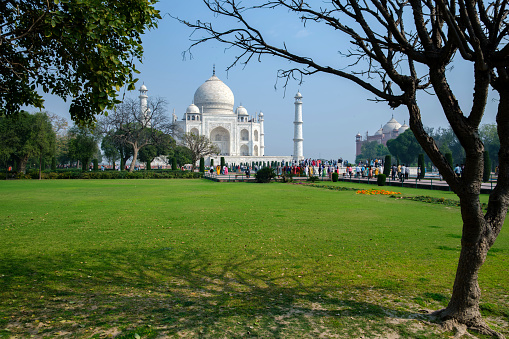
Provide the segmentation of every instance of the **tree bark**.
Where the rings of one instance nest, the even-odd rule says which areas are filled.
[[[135,142],[133,145],[132,143],[133,149],[133,158],[129,171],[131,174],[134,170],[137,159],[139,148],[137,144]]]

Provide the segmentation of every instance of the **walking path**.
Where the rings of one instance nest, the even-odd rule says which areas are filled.
[[[424,179],[419,180],[414,177],[411,177],[403,182],[399,180],[394,181],[387,177],[386,186],[419,188],[424,189],[450,191],[449,185],[443,180],[436,176],[431,178],[431,176]],[[219,182],[252,182],[256,181],[254,173],[248,179],[244,173],[233,173],[226,175],[221,175],[206,173],[204,178]],[[375,177],[370,179],[366,178],[344,177],[340,176],[338,181],[369,184],[377,185],[377,181]],[[482,183],[481,192],[483,194],[489,194],[496,185],[496,181],[492,181],[487,183]],[[298,182],[307,181],[308,177],[293,177],[293,180]],[[332,181],[327,177],[320,177],[317,181]]]

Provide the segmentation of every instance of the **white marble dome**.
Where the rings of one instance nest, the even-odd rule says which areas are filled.
[[[186,111],[186,113],[191,114],[200,114],[200,110],[199,110],[198,106],[194,105],[196,104],[192,104],[190,105],[189,105]]]
[[[201,109],[203,114],[204,113],[226,114],[225,113],[233,114],[234,96],[230,88],[220,80],[217,76],[214,75],[210,78],[197,89],[194,95],[194,104]]]
[[[381,127],[376,133],[375,131],[375,135],[382,135],[383,133],[383,128]]]
[[[397,122],[394,118],[390,118],[392,119],[384,125],[383,128],[383,133],[385,134],[389,134],[396,129],[397,130],[402,126],[401,124]]]
[[[239,106],[238,106],[236,110],[236,114],[240,116],[242,115],[243,116],[247,116],[248,114],[247,109],[245,108],[241,105]]]
[[[409,129],[409,126],[405,123],[398,129],[398,133],[401,134],[405,132],[405,131]]]

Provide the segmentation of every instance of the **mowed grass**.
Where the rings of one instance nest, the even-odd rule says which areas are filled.
[[[48,336],[141,338],[172,337],[259,337],[282,338],[306,337],[379,338],[448,338],[452,333],[442,331],[425,312],[445,307],[450,295],[460,248],[461,222],[459,208],[376,196],[359,195],[352,191],[334,191],[292,184],[216,183],[204,180],[33,180],[35,181],[0,181],[0,337]],[[508,335],[509,309],[509,231],[504,227],[480,273],[483,313],[492,327]],[[388,188],[406,194],[430,195],[430,191]],[[375,188],[371,185],[345,184],[352,187]],[[438,197],[454,198],[445,192],[438,192]]]

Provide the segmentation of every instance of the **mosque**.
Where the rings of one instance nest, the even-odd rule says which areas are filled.
[[[240,104],[234,111],[234,95],[231,89],[215,75],[215,68],[213,75],[207,80],[195,91],[193,103],[188,106],[180,121],[174,110],[172,121],[179,127],[183,133],[193,133],[197,135],[203,135],[210,139],[220,150],[219,154],[205,158],[205,166],[210,165],[210,161],[214,158],[214,164],[220,164],[220,158],[224,156],[226,164],[235,164],[259,162],[269,163],[273,161],[278,162],[290,162],[304,159],[303,153],[302,112],[302,95],[298,92],[295,97],[294,146],[294,153],[290,156],[265,156],[264,116],[263,112],[249,114],[247,109]],[[147,88],[143,85],[140,89],[140,105],[142,110],[147,97]]]
[[[382,127],[373,135],[369,135],[366,131],[366,138],[363,140],[362,134],[358,133],[356,136],[356,157],[361,153],[361,148],[364,143],[372,142],[375,141],[386,146],[388,140],[395,139],[401,134],[405,132],[410,127],[405,123],[402,125],[394,119],[393,115],[392,118]]]

